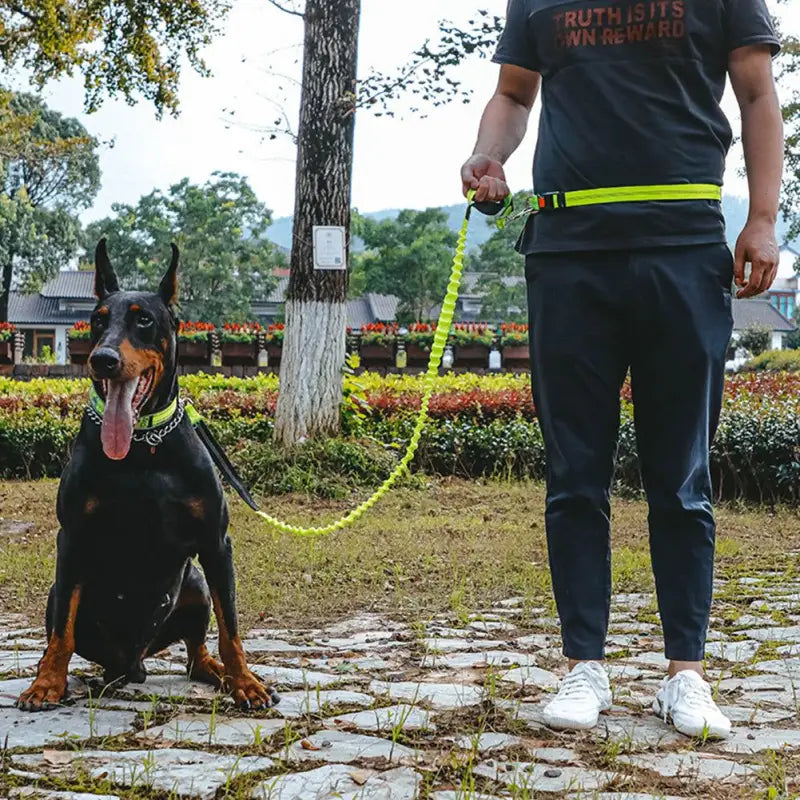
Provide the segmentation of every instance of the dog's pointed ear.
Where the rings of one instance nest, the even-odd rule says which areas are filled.
[[[119,283],[108,256],[106,237],[101,239],[96,248],[95,255],[95,294],[100,301],[110,294],[119,291]]]
[[[177,273],[179,261],[179,249],[173,242],[171,245],[172,253],[172,257],[169,267],[160,284],[159,291],[160,296],[167,306],[172,306],[177,302],[178,296],[178,290]]]

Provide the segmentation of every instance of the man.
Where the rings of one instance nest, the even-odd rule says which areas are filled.
[[[475,152],[462,168],[463,191],[476,190],[476,201],[499,201],[510,193],[502,166],[524,138],[530,111],[541,85],[542,111],[534,164],[534,187],[540,212],[529,218],[518,248],[526,255],[534,397],[546,445],[548,463],[546,520],[550,566],[569,672],[544,714],[547,723],[558,729],[589,729],[611,705],[610,683],[602,665],[610,602],[610,490],[618,430],[620,389],[630,369],[641,470],[649,504],[650,547],[669,669],[653,709],[686,735],[727,736],[731,725],[715,704],[701,670],[711,603],[715,533],[708,454],[721,407],[725,354],[732,328],[731,293],[734,278],[739,298],[753,297],[772,285],[779,260],[775,232],[783,153],[782,122],[770,64],[780,47],[763,0],[509,0],[507,22],[494,61],[501,65],[498,88],[484,111]],[[749,218],[731,258],[718,198],[732,131],[719,106],[728,75],[739,103],[750,196]],[[580,195],[569,193],[585,189],[609,190]]]

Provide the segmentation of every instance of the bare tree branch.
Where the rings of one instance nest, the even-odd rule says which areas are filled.
[[[276,0],[267,0],[270,4],[277,8],[285,13],[303,18],[304,18],[304,13],[288,7],[284,5]]]

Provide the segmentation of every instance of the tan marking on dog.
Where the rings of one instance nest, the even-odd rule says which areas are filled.
[[[88,515],[92,514],[96,511],[99,506],[99,499],[93,496],[89,496],[86,501],[84,508],[84,513]]]
[[[190,515],[195,518],[201,520],[205,518],[205,502],[200,498],[192,498],[186,502]]]
[[[134,303],[130,305],[130,310],[134,312],[138,312],[142,310],[140,305]]]
[[[109,314],[110,312],[108,307],[106,306],[101,306],[97,311],[98,314],[105,316]]]
[[[122,362],[122,372],[123,378],[128,380],[140,377],[147,369],[152,368],[154,372],[153,390],[161,383],[165,369],[163,359],[161,354],[155,350],[135,348],[128,340],[124,340],[120,343],[119,350]]]

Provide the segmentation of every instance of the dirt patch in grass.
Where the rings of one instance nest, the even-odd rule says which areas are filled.
[[[544,491],[541,485],[522,483],[483,483],[450,480],[432,483],[425,489],[397,489],[354,526],[341,534],[309,540],[275,532],[235,498],[231,500],[233,538],[237,573],[240,613],[247,627],[265,621],[280,625],[309,625],[328,621],[358,610],[387,611],[407,618],[426,619],[445,609],[464,616],[502,598],[523,596],[527,608],[552,608],[544,528]],[[0,482],[0,518],[34,523],[29,532],[0,538],[0,602],[6,611],[24,613],[35,621],[41,620],[48,589],[54,574],[57,522],[55,518],[56,481]],[[776,510],[723,508],[719,510],[718,572],[733,577],[767,569],[791,575],[796,571],[796,553],[800,548],[800,513],[795,509]],[[613,563],[614,590],[620,592],[652,590],[647,538],[646,503],[619,498],[614,502]],[[352,507],[352,503],[313,500],[301,495],[269,499],[265,506],[270,513],[297,523],[322,524]]]

